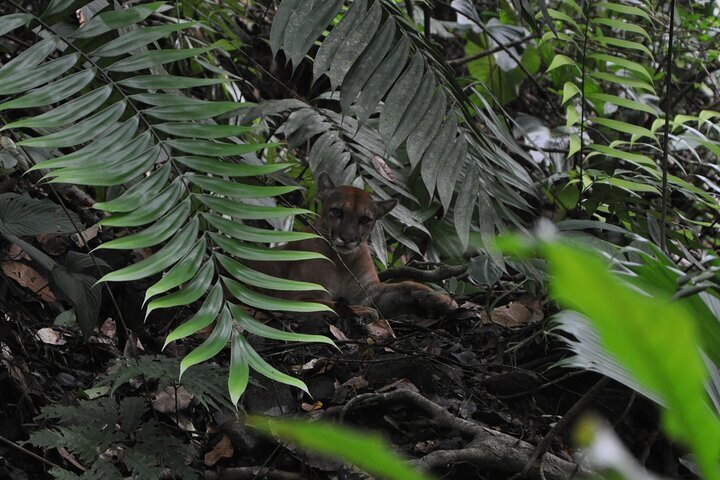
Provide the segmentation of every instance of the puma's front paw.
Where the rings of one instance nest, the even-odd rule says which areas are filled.
[[[353,317],[357,318],[362,324],[371,323],[377,321],[380,317],[378,311],[373,308],[358,305],[354,305],[349,307],[351,308]]]
[[[421,310],[425,311],[421,313],[423,316],[436,317],[444,316],[449,311],[457,309],[458,305],[452,298],[445,294],[433,291],[420,291],[422,292],[417,292],[413,295],[417,305]]]

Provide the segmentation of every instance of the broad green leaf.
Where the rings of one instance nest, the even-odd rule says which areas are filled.
[[[299,388],[309,394],[309,391],[305,383],[298,379],[283,373],[273,367],[264,360],[252,347],[247,341],[243,335],[236,335],[235,340],[241,355],[255,371],[268,378],[275,381]]]
[[[338,348],[332,340],[322,335],[314,335],[291,332],[280,330],[269,326],[256,320],[239,307],[235,305],[230,305],[230,311],[236,323],[243,329],[252,334],[265,338],[283,341],[314,343],[323,343]]]
[[[180,151],[194,155],[202,155],[223,157],[224,156],[235,156],[242,155],[260,150],[277,146],[275,143],[252,143],[248,144],[242,143],[225,143],[200,140],[179,139],[177,140],[167,140],[165,143]]]
[[[190,88],[231,82],[227,79],[215,78],[198,78],[161,74],[153,75],[142,75],[131,77],[118,81],[118,84],[126,87],[145,90],[150,89],[177,89]]]
[[[197,57],[212,50],[213,46],[204,48],[196,48],[176,50],[174,49],[152,50],[130,56],[119,60],[107,67],[108,71],[123,72],[135,72],[155,66],[170,63],[189,58]]]
[[[97,249],[137,249],[150,247],[159,244],[171,237],[187,221],[190,211],[191,203],[188,198],[173,209],[164,217],[154,223],[149,227],[139,232],[135,233],[106,242],[95,248]]]
[[[580,73],[580,69],[577,65],[573,60],[566,56],[561,54],[556,54],[550,64],[546,70],[546,73],[551,71],[562,66],[567,66],[565,65],[573,66]]]
[[[660,395],[668,409],[663,414],[663,422],[669,433],[691,447],[706,478],[720,479],[717,447],[720,443],[720,420],[709,407],[704,385],[708,375],[698,348],[699,340],[691,314],[681,304],[658,292],[651,296],[640,293],[611,275],[606,265],[599,258],[580,249],[557,243],[543,244],[543,251],[550,264],[552,293],[562,304],[579,312],[591,319],[606,349],[613,355],[645,386]]]
[[[270,44],[273,57],[275,57],[282,45],[286,26],[292,14],[300,3],[300,0],[286,0],[279,4],[274,18],[272,22],[270,34]]]
[[[23,109],[44,106],[59,102],[67,98],[80,91],[94,79],[95,73],[94,69],[89,69],[64,77],[57,81],[32,91],[16,99],[0,103],[0,111],[11,109]]]
[[[205,124],[180,122],[155,124],[153,128],[164,132],[174,136],[200,138],[209,139],[231,137],[251,132],[256,128],[251,126],[237,125]]]
[[[612,55],[601,53],[592,53],[587,56],[598,61],[599,61],[617,65],[626,69],[637,73],[644,77],[648,81],[652,83],[653,79],[653,76],[645,67],[638,63],[628,59]]]
[[[387,150],[391,153],[395,151],[399,145],[409,137],[422,119],[430,104],[433,98],[432,94],[436,83],[433,73],[428,70],[423,77],[417,91],[413,97],[411,102],[406,108],[398,125],[391,138],[387,142]],[[393,102],[395,97],[392,90],[388,98],[388,102]],[[385,108],[389,108],[386,103],[381,114],[381,123],[383,118],[383,114],[386,114]],[[385,119],[389,123],[391,119]],[[401,101],[398,97],[396,101]],[[397,96],[400,96],[398,91]]]
[[[231,258],[217,253],[216,252],[214,256],[228,273],[245,284],[251,285],[256,287],[270,290],[289,291],[318,291],[327,292],[321,285],[312,283],[290,280],[274,277],[252,269]]]
[[[8,192],[0,194],[0,234],[5,235],[31,236],[43,234],[76,232],[77,228],[82,228],[82,224],[78,217],[72,211],[66,211],[60,206],[49,200],[40,200],[24,195]]]
[[[171,168],[170,161],[151,174],[128,189],[115,199],[109,201],[94,203],[93,208],[110,212],[128,212],[134,210],[147,202],[149,197],[154,197],[168,181]]]
[[[113,124],[120,119],[126,107],[126,102],[120,101],[98,113],[78,123],[58,132],[43,136],[24,140],[18,143],[18,145],[50,148],[58,148],[72,146],[87,142],[98,136]]]
[[[171,33],[175,32],[195,26],[195,23],[181,23],[177,24],[173,24],[149,27],[143,27],[129,32],[111,41],[104,44],[91,53],[93,55],[103,57],[112,57],[130,53],[136,49],[167,36]]]
[[[200,101],[196,99],[179,101],[175,104],[164,106],[157,106],[144,110],[145,114],[162,120],[179,121],[201,120],[215,117],[233,112],[248,107],[249,103],[228,102]],[[176,95],[175,97],[186,99],[187,97]]]
[[[230,199],[202,194],[195,194],[194,197],[198,199],[207,207],[219,213],[241,219],[250,219],[257,220],[275,218],[284,218],[292,215],[307,214],[313,214],[309,210],[298,208],[274,207],[247,205]]]
[[[215,233],[209,233],[210,237],[214,243],[228,253],[239,258],[257,261],[293,261],[316,260],[330,260],[323,255],[316,252],[280,249],[255,246],[235,239],[226,237]]]
[[[196,218],[192,220],[181,230],[162,248],[150,256],[134,264],[107,274],[101,278],[98,282],[123,281],[131,281],[145,278],[158,273],[173,265],[189,251],[196,239],[199,227],[199,220]]]
[[[195,244],[187,254],[164,275],[162,279],[147,289],[143,303],[144,304],[151,298],[181,285],[193,278],[200,268],[207,246],[205,237],[203,235]]]
[[[152,13],[165,4],[164,2],[151,2],[144,4],[121,10],[115,10],[102,13],[95,16],[82,26],[75,32],[70,35],[71,38],[81,39],[95,37],[107,32],[136,24],[149,17]]]
[[[613,29],[623,31],[634,33],[641,35],[650,43],[652,40],[650,36],[645,29],[641,26],[633,23],[627,22],[612,18],[595,18],[590,21],[595,24],[604,25],[610,27]]]
[[[51,183],[71,183],[96,186],[107,186],[120,185],[128,182],[142,175],[152,168],[160,154],[160,147],[156,146],[139,155],[121,163],[106,168],[104,172],[97,172],[88,170],[88,172],[81,172],[77,169],[64,169],[54,173],[55,178],[49,181]]]
[[[571,127],[576,124],[580,122],[580,114],[574,104],[570,104],[566,106],[566,127]]]
[[[182,182],[176,180],[169,186],[159,193],[148,199],[134,210],[125,213],[121,213],[104,218],[100,222],[101,225],[113,226],[132,227],[144,225],[154,221],[158,219],[175,206],[183,192]]]
[[[460,188],[454,209],[454,218],[455,228],[464,251],[467,247],[469,238],[470,227],[477,200],[477,192],[480,187],[479,177],[479,173],[475,164],[473,163],[467,172]]]
[[[573,134],[570,136],[568,156],[569,157],[575,154],[581,150],[582,146],[579,135]]]
[[[617,120],[598,117],[594,117],[590,119],[593,123],[607,127],[617,131],[641,137],[648,137],[657,141],[657,139],[651,131],[644,127]]]
[[[598,101],[613,104],[630,109],[644,112],[656,117],[658,116],[657,111],[648,104],[613,95],[601,93],[590,93],[585,96],[593,102]]]
[[[430,196],[434,195],[438,176],[443,168],[447,167],[447,157],[456,141],[457,120],[452,110],[447,119],[440,128],[433,140],[424,153],[420,165],[421,177]]]
[[[240,199],[255,198],[264,198],[282,195],[297,190],[301,187],[291,186],[273,186],[253,185],[229,181],[215,177],[193,174],[185,174],[184,178],[196,185],[207,191]]]
[[[246,389],[249,381],[249,363],[243,356],[241,347],[237,339],[241,334],[237,332],[233,332],[231,339],[231,356],[228,380],[228,388],[232,403],[237,404],[241,396]]]
[[[579,88],[574,82],[567,82],[564,84],[563,91],[562,104],[564,104],[577,95],[582,93]]]
[[[226,277],[221,277],[225,286],[232,295],[245,304],[257,308],[270,311],[314,312],[324,311],[333,312],[331,308],[323,304],[310,302],[290,300],[267,296],[248,289],[238,282]]]
[[[438,173],[437,186],[437,191],[445,212],[449,211],[455,189],[455,186],[460,175],[468,153],[468,147],[465,135],[461,133],[457,138],[447,154],[445,165]],[[385,241],[377,244],[379,245],[385,245]]]
[[[157,309],[188,305],[198,300],[203,296],[210,286],[215,270],[214,262],[208,260],[197,273],[194,278],[180,289],[167,295],[152,300],[147,306],[145,318],[149,316],[151,312]],[[166,341],[165,346],[174,339],[169,336]],[[177,329],[170,333],[170,335],[176,334]]]
[[[432,100],[432,102],[423,115],[421,119],[407,139],[407,151],[409,159],[413,168],[418,164],[422,156],[434,137],[445,116],[447,104],[447,97],[441,88],[436,93]]]
[[[241,177],[265,175],[277,172],[288,168],[292,164],[282,163],[259,165],[251,165],[226,161],[214,158],[194,156],[178,156],[173,159],[197,171],[208,173],[225,177]]]
[[[57,39],[54,37],[49,37],[36,43],[3,65],[0,69],[0,81],[5,81],[9,78],[14,78],[10,75],[15,72],[20,74],[36,67],[43,61],[47,59],[50,55],[57,47]]]
[[[181,378],[184,372],[190,367],[203,362],[215,356],[224,348],[228,341],[232,332],[233,323],[232,318],[227,308],[223,308],[218,320],[213,331],[210,335],[204,342],[183,358],[180,364],[180,372],[179,377]]]
[[[103,159],[108,159],[114,153],[124,149],[135,135],[139,122],[138,116],[134,116],[129,119],[110,133],[95,140],[85,147],[72,153],[41,162],[30,168],[30,171],[38,169],[50,168],[81,167],[86,165],[96,159],[102,154]]]
[[[298,8],[290,17],[284,30],[284,48],[294,67],[298,66],[315,41],[335,17],[343,5],[343,0],[325,0],[318,2],[306,2],[304,8]]]
[[[33,18],[31,15],[23,13],[16,13],[12,14],[0,16],[0,36],[2,36],[30,22]]]
[[[110,95],[112,91],[112,86],[104,86],[64,104],[46,113],[36,116],[13,122],[2,127],[0,131],[11,128],[17,128],[24,127],[37,128],[60,127],[76,121],[99,108]]]
[[[343,16],[342,21],[333,28],[321,44],[315,56],[313,67],[313,83],[324,74],[328,71],[340,47],[344,42],[356,24],[359,24],[365,16],[366,12],[367,0],[358,0],[351,3],[348,9]],[[284,25],[279,35],[283,35],[284,29]],[[273,21],[273,29],[275,29],[275,21]],[[276,52],[277,48],[273,50]]]
[[[386,100],[382,108],[379,120],[379,130],[384,139],[390,140],[398,129],[406,112],[410,106],[423,81],[424,60],[420,53],[416,53],[409,66],[389,92]]]
[[[13,71],[6,76],[0,79],[0,95],[8,95],[27,91],[44,84],[58,77],[73,67],[80,57],[79,53],[73,53],[47,62],[39,66],[29,70],[24,70]]]
[[[609,10],[627,15],[633,15],[640,16],[650,21],[648,14],[643,10],[637,7],[611,2],[599,2],[593,5],[596,8],[605,8]]]
[[[237,239],[250,242],[271,243],[278,243],[296,241],[314,238],[317,238],[317,235],[305,232],[281,231],[265,229],[248,226],[238,222],[202,212],[202,217],[209,222],[209,224],[223,233]]]

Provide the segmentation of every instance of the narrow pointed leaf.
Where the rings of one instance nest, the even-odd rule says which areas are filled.
[[[98,282],[123,281],[130,281],[145,278],[161,272],[175,263],[190,250],[197,236],[199,226],[199,222],[196,217],[189,224],[176,234],[174,238],[154,254],[132,265],[110,273],[102,277]]]
[[[191,205],[189,199],[178,205],[164,217],[154,223],[149,227],[139,232],[135,233],[106,242],[95,248],[99,249],[135,249],[151,247],[163,242],[172,236],[187,221]]]
[[[145,90],[150,89],[176,89],[191,88],[230,82],[232,80],[219,78],[197,78],[181,76],[156,74],[158,75],[141,75],[124,79],[116,83],[126,87]]]
[[[214,321],[223,305],[223,293],[221,283],[217,282],[212,289],[203,304],[197,312],[191,319],[174,329],[167,337],[164,344],[163,349],[171,342],[180,339],[184,338],[204,328],[209,325]]]
[[[178,50],[172,49],[152,50],[121,59],[107,67],[108,70],[118,72],[135,72],[155,66],[166,64],[189,58],[197,57],[212,50],[212,46],[203,48],[195,48]]]
[[[429,194],[432,196],[434,194],[438,176],[443,168],[446,166],[447,155],[451,150],[456,141],[457,121],[454,113],[451,109],[449,117],[441,127],[439,131],[425,152],[420,165],[421,176]],[[445,173],[450,173],[446,169]]]
[[[186,284],[179,290],[153,300],[149,303],[146,312],[145,318],[147,318],[151,312],[157,309],[188,305],[198,300],[203,296],[210,286],[215,270],[214,265],[212,261],[208,261],[202,267],[191,281]],[[167,345],[167,339],[165,345]]]
[[[612,129],[621,132],[642,137],[646,137],[657,140],[654,134],[646,128],[626,122],[617,120],[598,117],[591,118],[592,122]]]
[[[92,55],[103,57],[112,57],[127,54],[138,48],[167,36],[171,33],[195,26],[195,23],[181,23],[179,24],[174,24],[150,27],[145,27],[133,30],[109,42],[104,44],[93,52]]]
[[[203,362],[215,356],[224,348],[228,341],[232,332],[233,323],[232,318],[227,308],[223,309],[213,331],[210,335],[204,342],[183,358],[180,364],[180,378],[187,369],[192,366]]]
[[[438,196],[439,196],[445,212],[449,211],[454,191],[455,184],[460,176],[468,152],[467,141],[464,135],[460,135],[455,142],[447,157],[445,164],[438,174],[437,185]]]
[[[200,138],[204,138],[208,139],[230,137],[252,132],[256,128],[251,126],[237,125],[205,124],[195,123],[178,122],[176,123],[165,123],[154,125],[154,128],[174,136]]]
[[[239,403],[240,398],[246,389],[249,382],[249,363],[243,356],[241,347],[237,339],[242,333],[234,332],[231,339],[231,356],[228,380],[228,388],[231,400],[235,404]]]
[[[139,155],[124,162],[107,168],[104,173],[100,172],[89,171],[86,173],[78,172],[76,168],[69,172],[63,170],[56,172],[55,177],[49,183],[72,183],[84,185],[101,186],[107,186],[120,185],[131,181],[150,170],[154,165],[160,154],[160,147],[156,146]]]
[[[282,163],[259,165],[251,165],[240,163],[229,162],[214,158],[194,156],[177,156],[175,160],[197,171],[227,177],[242,177],[266,175],[280,171],[287,168],[292,165],[287,163]]]
[[[407,150],[410,161],[413,168],[420,162],[422,156],[434,137],[444,118],[446,111],[447,102],[445,94],[441,89],[435,95],[430,106],[427,110],[412,134],[409,137],[407,141]]]
[[[267,296],[248,289],[238,282],[226,277],[221,277],[224,284],[230,293],[243,303],[256,308],[271,311],[313,312],[323,311],[334,312],[328,306],[318,303],[290,300]]]
[[[402,115],[402,118],[392,136],[387,142],[388,153],[392,154],[398,147],[412,133],[427,111],[433,97],[432,93],[435,86],[435,80],[432,72],[428,71],[424,75],[416,93]],[[393,102],[393,91],[387,101]],[[382,121],[382,115],[385,114],[385,109],[390,107],[385,106],[381,115],[381,123]],[[388,123],[392,120],[387,119]]]
[[[289,18],[284,34],[284,48],[294,67],[297,67],[305,55],[310,49],[315,41],[335,17],[343,5],[343,0],[317,0],[313,2],[304,2],[306,7],[297,9]]]
[[[213,215],[203,213],[202,217],[221,232],[236,239],[252,242],[269,243],[276,243],[296,241],[314,238],[317,238],[317,235],[305,232],[283,231],[264,229],[248,226],[238,222]]]
[[[274,218],[281,218],[299,214],[313,214],[309,210],[298,208],[276,207],[271,207],[251,205],[246,205],[230,199],[202,194],[193,195],[200,200],[204,205],[213,210],[222,214],[241,219],[251,219],[256,220]]]
[[[119,119],[124,111],[126,106],[125,102],[121,101],[116,103],[102,111],[78,123],[59,132],[44,136],[25,140],[18,142],[18,145],[51,148],[58,148],[72,146],[87,142],[98,136]]]
[[[31,15],[23,13],[17,13],[1,16],[0,17],[0,36],[2,36],[30,22],[33,18]]]
[[[270,327],[256,320],[249,315],[242,309],[235,305],[230,305],[230,311],[236,323],[245,330],[252,334],[265,338],[284,341],[294,342],[317,343],[323,343],[338,348],[332,340],[322,335],[317,335],[303,334],[285,331]]]
[[[276,146],[278,144],[270,143],[252,143],[248,144],[240,143],[224,143],[199,140],[192,140],[181,139],[177,140],[169,140],[164,142],[177,150],[194,155],[203,155],[223,157],[224,156],[236,156]]]
[[[285,0],[279,4],[276,14],[272,22],[270,34],[270,44],[273,57],[275,57],[282,46],[286,27],[292,15],[298,8],[301,4],[308,5],[302,0]]]
[[[179,101],[175,104],[164,106],[157,106],[144,110],[144,114],[163,120],[178,121],[201,120],[212,118],[239,110],[248,107],[249,103],[227,102],[201,101],[191,99],[187,100]],[[175,97],[184,98],[189,98],[176,95]]]
[[[11,109],[23,109],[49,105],[65,99],[80,91],[94,79],[96,72],[92,69],[88,69],[65,77],[52,83],[32,91],[16,99],[0,103],[0,111]]]
[[[207,245],[205,237],[201,237],[186,255],[165,274],[162,279],[147,289],[145,294],[145,298],[143,304],[152,297],[160,294],[179,286],[193,278],[201,266]]]
[[[655,117],[658,117],[658,112],[648,104],[608,94],[598,93],[592,93],[585,97],[594,102],[598,101],[617,105],[622,107],[647,113]]]
[[[252,185],[229,181],[214,177],[199,175],[186,174],[184,177],[192,183],[206,190],[211,192],[236,198],[262,198],[282,195],[297,190],[301,187],[291,186],[272,186]]]
[[[420,86],[423,79],[424,62],[421,54],[416,53],[413,59],[408,67],[390,91],[384,104],[380,115],[379,130],[384,139],[390,140],[396,132],[405,113],[412,101]]]
[[[118,214],[102,219],[100,225],[130,227],[140,226],[154,221],[158,219],[175,206],[183,191],[181,182],[176,181],[158,194],[152,197],[133,211]]]
[[[328,71],[337,53],[339,48],[353,29],[365,16],[367,5],[367,0],[356,0],[351,3],[349,8],[338,25],[334,27],[322,43],[316,54],[313,69],[313,82]]]
[[[80,57],[79,53],[73,53],[50,61],[30,70],[22,70],[14,71],[0,80],[0,95],[8,95],[26,91],[46,83],[58,77],[73,67]]]
[[[237,335],[235,338],[238,344],[242,358],[247,360],[249,364],[255,371],[272,380],[292,386],[294,386],[309,394],[309,391],[305,383],[298,379],[283,373],[273,367],[264,360],[252,347],[247,341],[243,335]]]
[[[219,254],[215,254],[215,258],[218,259],[223,268],[234,277],[245,284],[251,285],[256,287],[270,290],[291,291],[326,291],[322,286],[317,284],[284,279],[265,274],[252,269],[229,257]]]
[[[36,67],[50,55],[57,48],[57,41],[55,37],[49,37],[36,43],[3,65],[0,69],[0,82],[3,82],[10,78],[12,73],[17,72],[26,72]]]
[[[275,262],[278,261],[294,261],[313,260],[320,259],[330,261],[325,256],[317,252],[290,250],[278,249],[254,246],[238,240],[222,236],[215,233],[209,233],[210,237],[214,243],[226,252],[236,257],[249,260]]]
[[[147,202],[148,198],[152,198],[159,193],[163,186],[165,186],[169,177],[171,166],[169,162],[150,175],[137,183],[113,200],[95,203],[93,208],[110,212],[128,212],[134,210]]]
[[[466,248],[469,240],[469,232],[477,198],[477,193],[480,187],[478,168],[473,164],[468,171],[459,192],[454,209],[454,222],[463,250]]]
[[[99,108],[111,94],[112,90],[112,86],[103,86],[91,92],[43,114],[14,122],[3,126],[0,130],[24,127],[37,128],[60,127],[76,121]]]
[[[71,38],[80,39],[96,37],[110,31],[136,24],[140,22],[148,17],[159,8],[165,4],[165,2],[152,2],[121,10],[104,12],[95,16],[83,25],[75,32],[70,35]]]

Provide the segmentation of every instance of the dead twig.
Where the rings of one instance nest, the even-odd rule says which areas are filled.
[[[393,279],[403,279],[412,280],[420,282],[436,282],[459,276],[465,274],[467,270],[467,265],[454,265],[420,263],[418,264],[410,264],[407,266],[390,268],[379,273],[378,276],[381,281],[385,281]],[[422,266],[426,268],[417,268]]]

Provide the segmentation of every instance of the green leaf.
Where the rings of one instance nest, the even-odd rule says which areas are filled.
[[[204,205],[213,210],[222,214],[241,219],[247,219],[258,220],[274,218],[284,218],[292,215],[305,214],[314,214],[311,211],[299,208],[273,207],[251,205],[247,205],[230,199],[202,194],[195,194],[194,197],[200,200]]]
[[[152,50],[132,55],[117,61],[106,68],[110,71],[121,72],[135,72],[152,67],[196,57],[213,50],[213,46],[203,48],[194,48],[177,50],[173,49]]]
[[[217,78],[195,78],[182,76],[154,74],[156,75],[140,75],[124,79],[117,82],[119,84],[126,87],[145,90],[150,89],[176,89],[191,88],[230,82],[232,80]]]
[[[26,146],[52,148],[58,148],[72,146],[87,142],[98,136],[114,123],[120,119],[126,107],[126,103],[123,101],[116,103],[100,112],[78,123],[58,132],[43,136],[24,140],[16,144]]]
[[[626,108],[647,113],[655,117],[659,116],[658,115],[657,111],[649,105],[647,104],[614,95],[599,93],[590,93],[585,96],[593,102],[601,102],[613,104]]]
[[[37,128],[60,127],[76,121],[99,108],[111,94],[112,90],[112,86],[104,86],[73,100],[46,113],[36,116],[13,122],[2,127],[0,131],[11,128],[17,128],[24,127]]]
[[[214,256],[225,270],[238,280],[246,284],[261,288],[270,290],[289,291],[315,291],[328,292],[320,285],[312,283],[284,279],[265,274],[252,269],[231,258],[216,252]]]
[[[279,231],[259,228],[248,226],[238,222],[213,215],[202,213],[202,217],[209,222],[209,224],[223,233],[237,239],[251,242],[270,243],[278,243],[296,241],[314,238],[317,238],[317,235],[305,232],[285,231]]]
[[[564,104],[577,95],[582,93],[579,88],[574,82],[565,82],[563,89],[563,93],[562,104]]]
[[[199,222],[196,217],[187,224],[182,230],[178,232],[172,240],[159,250],[150,256],[134,264],[107,274],[100,279],[99,282],[122,281],[130,281],[145,278],[160,272],[169,267],[175,263],[190,250],[197,236],[199,226]]]
[[[595,18],[590,21],[595,24],[604,25],[616,30],[624,31],[634,33],[641,35],[650,43],[653,41],[645,29],[639,25],[632,23],[626,22],[612,18]]]
[[[455,228],[464,251],[467,246],[469,239],[469,233],[477,199],[477,192],[480,187],[479,178],[479,173],[475,164],[472,164],[466,174],[463,182],[460,188],[454,209],[454,218]]]
[[[334,424],[296,420],[254,417],[248,417],[248,424],[270,436],[278,436],[314,453],[318,453],[340,458],[347,461],[375,477],[391,480],[427,480],[429,477],[411,468],[393,453],[393,449],[386,444],[379,435],[362,433]]]
[[[171,33],[186,29],[195,26],[195,23],[181,23],[174,24],[140,28],[129,32],[111,41],[104,44],[91,53],[93,55],[103,57],[110,57],[128,54],[134,50],[165,37]]]
[[[260,150],[277,146],[275,143],[252,143],[248,144],[240,143],[225,143],[200,140],[179,139],[177,140],[168,140],[164,142],[177,150],[195,155],[217,156],[217,157],[242,155]]]
[[[625,151],[599,144],[590,144],[589,148],[602,154],[614,158],[624,160],[634,165],[648,167],[654,170],[657,170],[657,166],[654,160],[646,156]],[[591,158],[589,154],[587,158]]]
[[[603,81],[614,83],[629,87],[644,90],[656,94],[654,87],[650,83],[627,76],[622,76],[604,72],[590,72],[589,75],[593,78]]]
[[[178,205],[164,217],[156,222],[145,230],[106,242],[95,248],[99,249],[137,249],[150,247],[161,243],[169,238],[184,224],[188,217],[191,205],[189,199]]]
[[[379,122],[379,130],[384,139],[390,140],[398,130],[406,112],[411,105],[416,94],[421,87],[423,80],[424,61],[422,55],[417,52],[409,66],[389,92],[386,100],[381,111]],[[390,150],[390,145],[387,150],[394,151],[394,149]]]
[[[33,17],[31,15],[23,13],[16,13],[12,14],[0,16],[0,36],[2,36],[21,26],[25,25],[31,21]]]
[[[415,128],[412,134],[408,137],[406,146],[409,159],[413,169],[420,161],[422,156],[434,137],[445,116],[447,104],[447,98],[444,92],[440,89],[436,93],[432,100],[432,102]]]
[[[99,36],[107,32],[136,24],[140,22],[148,17],[159,8],[165,4],[164,2],[152,2],[121,10],[104,12],[95,16],[83,25],[75,32],[70,35],[71,38],[80,39],[95,37]]]
[[[213,233],[209,233],[210,237],[214,243],[228,253],[239,258],[257,261],[293,261],[316,260],[330,260],[323,255],[317,252],[289,250],[254,246],[236,239],[229,238]]]
[[[144,225],[154,221],[161,217],[176,204],[183,192],[182,182],[176,180],[169,186],[143,203],[139,207],[132,211],[118,214],[102,219],[100,225],[131,227]]]
[[[655,187],[646,183],[635,182],[628,180],[615,177],[597,180],[597,183],[602,183],[612,185],[623,189],[629,192],[653,193],[660,195],[660,191]]]
[[[643,66],[638,63],[625,58],[602,53],[592,53],[587,56],[598,61],[605,62],[619,66],[639,74],[645,78],[648,81],[652,83],[653,79],[653,75]]]
[[[165,123],[153,125],[154,128],[174,136],[200,138],[210,139],[219,138],[230,137],[252,132],[256,128],[251,126],[235,125],[205,124],[195,123],[175,122],[177,123]]]
[[[72,183],[85,185],[102,186],[110,186],[124,184],[140,176],[152,168],[160,154],[160,147],[156,146],[134,157],[106,168],[104,172],[88,169],[85,173],[77,169],[63,169],[52,173],[54,177],[49,183]]]
[[[283,373],[273,367],[264,360],[252,347],[247,341],[243,335],[235,335],[235,341],[237,342],[241,357],[246,360],[253,369],[262,375],[272,380],[298,388],[309,394],[309,391],[305,383],[298,379]]]
[[[57,81],[32,91],[25,95],[16,99],[0,103],[0,111],[11,109],[23,109],[44,106],[59,102],[69,97],[78,92],[88,85],[95,78],[95,72],[92,68],[65,77]]]
[[[292,164],[282,163],[259,165],[250,165],[241,163],[227,162],[215,158],[191,156],[177,156],[175,160],[197,171],[208,173],[215,175],[227,177],[241,177],[265,175],[277,172],[287,168]]]
[[[162,120],[181,121],[202,120],[215,117],[237,111],[248,107],[249,103],[226,102],[212,101],[204,101],[176,95],[177,98],[184,99],[183,101],[177,100],[174,104],[163,106],[158,106],[143,110],[145,114]],[[186,140],[180,140],[181,144]]]
[[[303,334],[278,330],[256,320],[245,312],[244,310],[234,305],[230,305],[230,310],[235,321],[241,328],[252,334],[262,337],[276,340],[293,342],[322,343],[338,348],[332,340],[322,335],[317,335]]]
[[[73,67],[80,57],[79,53],[73,53],[50,61],[30,70],[23,70],[13,71],[9,74],[0,78],[0,95],[8,95],[27,91],[38,86],[46,83],[58,77]]]
[[[227,308],[223,308],[217,323],[213,331],[210,335],[204,342],[183,358],[180,364],[180,372],[179,377],[181,378],[184,372],[190,367],[203,362],[213,357],[219,353],[227,343],[232,332],[233,323],[232,318]]]
[[[240,199],[257,198],[263,198],[283,195],[299,189],[301,187],[291,186],[271,186],[253,185],[229,181],[214,177],[191,174],[185,174],[184,178],[196,185],[207,191]]]
[[[160,294],[179,286],[193,278],[198,271],[201,265],[207,245],[205,237],[201,237],[186,255],[165,274],[162,279],[147,289],[143,303],[144,304],[152,297]]]
[[[547,69],[546,73],[556,69],[562,66],[567,66],[565,65],[573,66],[580,73],[580,69],[577,65],[573,60],[566,56],[561,54],[556,54]]]
[[[647,13],[641,9],[637,7],[611,2],[599,2],[594,5],[595,8],[605,8],[609,10],[627,15],[633,15],[640,16],[644,18],[649,21],[651,21]]]
[[[641,137],[648,137],[657,141],[657,139],[651,131],[644,127],[617,120],[598,117],[594,117],[590,119],[593,123],[607,127],[620,132],[638,136]]]
[[[304,8],[298,8],[290,17],[284,29],[284,47],[293,65],[297,67],[317,38],[326,28],[335,17],[343,5],[343,0],[325,0],[317,2],[307,2]]]
[[[603,36],[596,36],[593,38],[603,46],[609,45],[615,47],[640,51],[646,55],[651,59],[653,59],[652,52],[644,45],[638,42],[611,37]]]
[[[221,277],[225,286],[232,295],[243,303],[256,308],[271,311],[313,312],[323,311],[334,312],[331,308],[323,304],[310,302],[289,300],[285,299],[272,297],[258,293],[248,289],[238,282],[226,277]]]
[[[246,389],[249,381],[249,362],[243,357],[242,348],[237,339],[241,334],[237,332],[233,332],[231,339],[231,356],[228,380],[228,388],[232,403],[237,404],[241,396]]]
[[[128,212],[134,210],[147,202],[148,197],[154,197],[166,184],[169,178],[171,166],[170,161],[151,174],[128,189],[115,199],[109,201],[94,203],[93,208],[110,212]]]
[[[20,74],[36,67],[49,56],[57,47],[57,38],[52,36],[36,43],[5,64],[0,69],[0,81],[5,81],[9,78],[13,78],[11,74],[15,73]]]
[[[568,157],[570,157],[581,150],[582,146],[579,135],[573,134],[570,137],[569,146]]]
[[[149,316],[151,312],[157,309],[188,305],[196,301],[201,298],[210,286],[215,270],[213,261],[208,261],[202,266],[193,279],[180,289],[167,295],[158,298],[151,301],[147,306],[145,318]],[[170,336],[164,345],[173,340]],[[173,331],[170,335],[172,335],[177,331]]]

